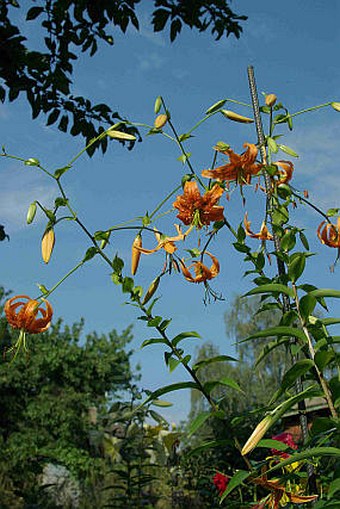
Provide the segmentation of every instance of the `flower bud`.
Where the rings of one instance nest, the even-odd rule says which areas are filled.
[[[270,107],[274,106],[275,102],[276,104],[277,96],[274,94],[267,94],[265,98],[265,104]]]
[[[157,290],[159,285],[160,279],[160,278],[158,275],[151,283],[146,293],[142,302],[143,305],[147,303],[150,300]]]
[[[160,96],[158,96],[155,101],[154,108],[155,115],[156,114],[158,114],[161,108],[162,104],[162,97]]]
[[[161,129],[166,123],[168,119],[168,116],[165,114],[161,114],[157,116],[154,122],[154,127],[158,129]]]
[[[241,450],[241,454],[244,456],[250,452],[254,449],[270,427],[272,423],[272,415],[267,415],[257,426]]]
[[[28,210],[26,220],[27,224],[31,224],[33,221],[36,214],[37,209],[37,205],[35,201],[31,203]]]
[[[332,102],[331,105],[333,108],[335,110],[340,112],[340,102]]]
[[[43,261],[47,264],[49,261],[51,257],[55,243],[55,236],[53,228],[52,229],[51,227],[46,229],[42,239],[41,245],[41,249]]]
[[[132,275],[135,275],[137,271],[141,254],[141,250],[137,249],[142,247],[142,238],[140,234],[138,234],[134,240],[132,247],[131,267],[131,271]]]
[[[111,128],[106,131],[106,134],[110,137],[114,139],[130,141],[135,141],[137,137],[131,134],[127,133],[117,130]]]
[[[231,120],[242,123],[252,123],[253,121],[253,119],[243,116],[235,112],[228,110],[221,110],[224,116]]]

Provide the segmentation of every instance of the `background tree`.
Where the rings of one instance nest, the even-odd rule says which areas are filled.
[[[29,338],[29,354],[19,355],[13,363],[7,357],[0,365],[0,396],[1,404],[0,427],[0,478],[5,486],[11,486],[19,499],[24,499],[26,503],[36,501],[37,493],[37,476],[42,472],[45,465],[50,463],[64,466],[80,481],[86,480],[95,471],[103,467],[103,458],[90,443],[90,431],[96,428],[96,422],[90,419],[89,409],[95,409],[98,414],[107,413],[109,403],[117,399],[122,391],[129,388],[132,376],[129,360],[131,352],[125,350],[132,337],[130,327],[120,335],[114,330],[107,335],[88,334],[84,341],[81,337],[83,326],[82,322],[69,327],[62,324],[61,319],[46,332]],[[0,337],[0,354],[5,355],[5,350],[18,333],[9,329],[1,318]],[[1,288],[0,296],[4,297],[5,293]]]
[[[215,390],[217,395],[223,399],[222,405],[230,415],[234,415],[249,411],[255,407],[262,407],[268,404],[268,388],[278,388],[283,374],[289,366],[289,359],[284,346],[275,348],[272,352],[267,350],[271,340],[261,338],[246,342],[242,341],[256,332],[279,324],[279,313],[273,309],[259,312],[261,302],[256,298],[249,298],[245,299],[238,296],[231,303],[229,308],[225,315],[226,331],[231,343],[236,344],[237,362],[219,362],[207,364],[201,368],[199,372],[201,380],[218,380],[228,377],[237,381],[239,385],[244,391],[243,395],[238,392],[218,386]],[[222,354],[219,349],[211,343],[206,343],[198,350],[196,363]],[[191,415],[193,416],[205,409],[205,402],[198,391],[192,391],[191,402]]]
[[[92,56],[96,53],[101,42],[113,45],[115,30],[121,30],[124,34],[130,25],[139,30],[139,22],[136,8],[140,0],[102,0],[98,1],[86,0],[49,0],[25,2],[23,8],[17,0],[5,0],[0,3],[0,101],[13,101],[22,96],[26,97],[31,107],[33,119],[41,113],[47,115],[47,125],[57,124],[59,130],[84,137],[87,143],[111,125],[122,119],[121,115],[106,104],[92,104],[90,99],[72,94],[73,64],[83,52]],[[248,19],[234,13],[226,0],[153,0],[152,20],[153,30],[157,32],[169,29],[170,40],[174,41],[184,25],[202,32],[209,28],[217,40],[231,34],[238,38],[243,30],[239,22]],[[38,30],[34,31],[35,36],[39,35],[38,51],[36,42],[25,35],[17,23],[19,9],[25,11],[25,22],[39,24]],[[99,145],[104,153],[107,147],[107,138],[105,136],[98,145],[93,145],[87,152],[91,155]],[[137,133],[136,128],[124,128],[131,133]]]

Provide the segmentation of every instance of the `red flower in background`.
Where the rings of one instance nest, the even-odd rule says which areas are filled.
[[[220,496],[226,491],[230,478],[224,474],[221,473],[217,471],[213,478],[213,482],[218,491]]]
[[[286,432],[282,433],[272,437],[273,440],[276,440],[283,443],[287,445],[292,449],[296,450],[298,447],[296,443],[294,441],[293,437],[290,433]],[[285,459],[291,456],[288,453],[274,449],[271,449],[272,454],[278,456],[283,457],[281,458]]]

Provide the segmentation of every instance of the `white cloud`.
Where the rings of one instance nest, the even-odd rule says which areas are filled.
[[[2,184],[0,190],[0,222],[5,225],[6,229],[11,232],[20,230],[26,227],[26,218],[28,207],[33,201],[37,200],[51,209],[58,191],[50,184],[45,183],[41,177],[35,173],[22,171],[18,172],[16,168],[13,166],[7,168],[1,172],[2,176]],[[36,221],[46,220],[41,214],[37,214]]]
[[[295,170],[294,176],[297,187],[304,189],[308,189],[311,198],[317,205],[323,209],[340,206],[340,182],[339,175],[340,147],[339,143],[340,133],[340,122],[326,122],[303,126],[292,133],[283,143],[289,145],[299,154],[299,159],[294,160]],[[280,152],[280,158],[284,159],[283,154]]]
[[[143,53],[145,54],[139,56],[138,58],[139,64],[139,69],[142,71],[148,71],[157,69],[161,68],[164,64],[164,58],[162,58],[159,54],[155,52],[150,52],[152,53]]]

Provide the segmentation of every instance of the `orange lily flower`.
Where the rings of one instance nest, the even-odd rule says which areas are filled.
[[[288,161],[277,161],[273,163],[274,165],[279,167],[280,169],[278,170],[279,178],[278,183],[281,184],[285,184],[291,180],[293,174],[294,168],[294,166],[292,162]]]
[[[137,250],[141,253],[146,254],[151,254],[156,252],[161,249],[164,249],[167,253],[172,254],[177,250],[177,245],[176,247],[175,242],[179,241],[184,240],[186,236],[191,231],[192,227],[191,227],[183,234],[179,225],[175,224],[175,227],[177,231],[177,236],[171,237],[160,234],[158,231],[154,231],[154,234],[158,243],[154,249],[146,249],[140,246],[136,246],[133,248]]]
[[[37,334],[45,331],[49,328],[53,314],[53,310],[51,304],[47,300],[43,299],[46,309],[41,306],[38,301],[31,299],[25,295],[17,295],[6,301],[4,309],[8,323],[14,328],[33,334]],[[38,313],[40,313],[41,317],[37,318]],[[24,299],[17,302],[18,299]],[[25,299],[28,302],[24,302]]]
[[[247,235],[253,238],[254,238],[265,241],[268,240],[273,240],[273,236],[272,235],[269,231],[264,221],[263,224],[262,222],[261,228],[259,233],[254,233],[250,228],[251,223],[248,219],[248,215],[246,212],[244,219],[245,231]]]
[[[289,502],[296,504],[302,504],[311,502],[317,499],[319,495],[308,495],[310,496],[301,495],[301,488],[297,485],[293,486],[294,491],[288,491],[285,486],[281,484],[279,479],[268,480],[265,474],[259,478],[254,479],[253,482],[265,488],[269,489],[272,493],[263,500],[257,505],[252,507],[254,508],[252,509],[269,507],[271,509],[279,509],[279,507],[284,506]]]
[[[183,195],[178,196],[173,204],[174,208],[179,210],[178,218],[186,225],[192,224],[198,228],[202,228],[203,225],[209,225],[211,221],[221,221],[224,219],[223,214],[224,207],[216,205],[224,191],[218,184],[215,184],[212,189],[208,191],[202,196],[201,195],[196,181],[187,181],[184,186],[184,191]]]
[[[212,178],[221,181],[236,181],[239,185],[250,184],[252,176],[258,174],[262,167],[260,163],[255,163],[258,152],[257,148],[254,144],[246,143],[243,146],[248,149],[241,155],[235,153],[229,148],[225,150],[222,150],[217,147],[215,149],[229,156],[230,163],[223,165],[211,170],[202,170],[202,177]]]
[[[205,282],[214,278],[217,276],[220,270],[220,266],[217,258],[207,251],[206,254],[211,258],[212,262],[210,269],[200,261],[193,262],[189,267],[186,267],[182,259],[181,265],[181,269],[184,276],[186,280],[190,282],[197,283]],[[190,268],[194,267],[195,276],[191,275]]]
[[[323,221],[319,226],[317,230],[317,234],[320,241],[327,246],[340,249],[340,215],[337,219],[337,225],[333,224],[326,221]]]

